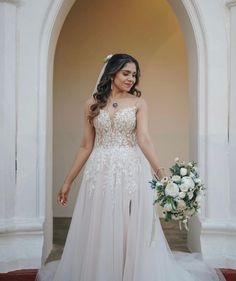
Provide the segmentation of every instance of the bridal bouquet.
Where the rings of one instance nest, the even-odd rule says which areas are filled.
[[[171,173],[171,177],[164,177],[161,181],[156,177],[153,178],[151,182],[151,188],[155,190],[155,196],[153,205],[158,203],[162,208],[165,220],[167,221],[171,220],[178,220],[180,229],[181,229],[181,223],[183,223],[186,230],[189,230],[187,223],[189,218],[198,212],[199,212],[201,199],[204,194],[204,188],[198,173],[197,163],[193,161],[187,164],[183,161],[180,162],[179,157],[175,158],[175,163],[170,169]]]

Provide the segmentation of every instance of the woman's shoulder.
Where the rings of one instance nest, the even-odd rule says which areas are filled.
[[[137,96],[133,94],[128,94],[128,98],[132,99],[133,100],[135,101],[133,102],[141,102],[139,103],[145,102],[144,98],[141,96]]]
[[[143,106],[147,106],[146,100],[142,97],[141,96],[137,97],[139,96],[133,96],[133,98],[135,102],[136,107],[139,108]]]

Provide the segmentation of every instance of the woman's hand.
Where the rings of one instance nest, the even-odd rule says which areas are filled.
[[[166,173],[164,168],[162,167],[155,173],[155,177],[160,180],[161,180],[165,177],[169,177],[168,176]]]
[[[67,204],[68,200],[68,196],[70,191],[70,186],[72,185],[64,183],[59,192],[58,191],[57,202],[63,206],[65,206]]]

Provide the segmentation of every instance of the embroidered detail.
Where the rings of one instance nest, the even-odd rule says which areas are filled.
[[[136,141],[136,114],[137,106],[130,106],[128,107],[122,108],[118,110],[111,116],[107,110],[100,110],[100,114],[94,118],[94,124],[96,131],[95,142],[94,147],[106,147],[117,146],[128,147],[135,146],[137,142]]]
[[[111,118],[108,111],[104,110],[101,110],[99,115],[94,118],[94,125],[96,130],[96,134],[94,148],[85,166],[84,175],[84,179],[88,188],[88,193],[91,198],[94,196],[95,192],[99,192],[104,196],[110,196],[114,206],[116,202],[116,192],[125,192],[130,199],[138,188],[137,181],[141,168],[140,158],[137,152],[138,148],[136,138],[136,106],[130,106],[117,110]]]
[[[132,196],[133,193],[137,191],[137,179],[139,175],[141,168],[140,158],[138,156],[137,147],[116,147],[106,148],[100,147],[93,150],[86,164],[84,174],[84,179],[87,183],[89,194],[91,197],[96,189],[100,189],[104,197],[106,192],[112,192],[112,198],[115,199],[115,193],[122,190],[127,192],[128,196]]]

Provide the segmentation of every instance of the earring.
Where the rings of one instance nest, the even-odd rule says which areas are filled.
[[[111,91],[113,89],[112,82],[113,82],[113,78],[111,78]]]

